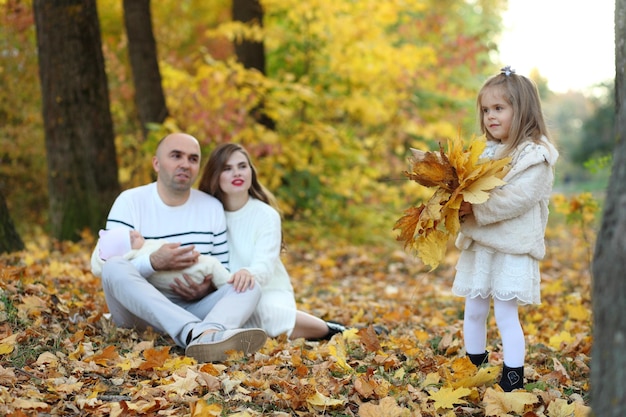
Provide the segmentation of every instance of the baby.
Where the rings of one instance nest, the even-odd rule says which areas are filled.
[[[145,239],[138,231],[124,228],[117,228],[108,230],[100,230],[98,243],[92,255],[91,263],[92,273],[97,276],[101,276],[103,266],[105,261],[114,256],[122,256],[126,259],[130,260],[142,255],[147,255],[155,251],[168,241],[160,239]],[[216,258],[205,255],[200,255],[197,263],[181,271],[157,271],[147,280],[167,296],[171,298],[176,296],[170,287],[175,278],[182,279],[182,274],[186,274],[197,283],[203,282],[205,276],[210,274],[214,275],[212,281],[216,287],[220,287],[229,281],[231,274]]]

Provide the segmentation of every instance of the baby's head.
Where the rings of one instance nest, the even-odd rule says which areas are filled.
[[[144,242],[144,239],[138,231],[123,228],[114,228],[116,229],[104,230],[99,230],[99,255],[102,260],[106,260],[114,256],[121,256],[133,249],[137,249],[141,248]]]

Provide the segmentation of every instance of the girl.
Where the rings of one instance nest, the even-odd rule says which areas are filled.
[[[488,79],[479,92],[477,100],[481,131],[488,138],[484,156],[495,159],[511,156],[510,170],[504,178],[506,184],[492,191],[489,199],[481,204],[474,205],[464,202],[459,210],[463,222],[455,245],[461,250],[452,291],[456,295],[466,297],[463,328],[465,348],[470,359],[477,367],[487,360],[486,341],[486,322],[490,307],[490,299],[493,298],[496,323],[502,339],[504,361],[502,375],[499,383],[502,389],[507,392],[523,387],[523,369],[525,358],[525,340],[518,314],[518,304],[540,304],[540,279],[539,262],[545,255],[545,231],[548,215],[548,205],[554,178],[554,166],[559,154],[551,143],[542,112],[538,91],[534,83],[526,77],[518,75],[509,67],[504,67],[499,74]]]
[[[198,189],[212,195],[222,202],[226,215],[230,256],[231,281],[237,290],[242,291],[257,284],[262,287],[262,296],[255,313],[248,324],[262,327],[271,338],[286,333],[291,339],[304,338],[311,340],[328,339],[337,333],[343,332],[346,328],[338,323],[325,321],[296,309],[294,293],[289,276],[280,258],[282,244],[281,219],[273,195],[259,183],[256,170],[247,151],[240,144],[226,143],[218,146],[212,153],[206,165]]]

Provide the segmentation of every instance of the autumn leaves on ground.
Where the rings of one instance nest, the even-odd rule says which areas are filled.
[[[590,320],[589,236],[564,221],[548,229],[548,255],[543,264],[542,306],[521,308],[528,346],[525,390],[503,394],[496,385],[502,360],[501,348],[492,318],[489,327],[490,364],[477,370],[464,356],[462,344],[462,300],[449,294],[457,252],[451,247],[444,262],[433,273],[398,244],[383,248],[320,244],[317,249],[291,242],[284,259],[292,276],[300,308],[320,316],[350,324],[355,328],[326,342],[289,341],[284,338],[270,339],[261,351],[248,358],[234,353],[225,364],[200,364],[187,357],[166,337],[116,328],[104,315],[106,308],[99,282],[89,271],[89,255],[94,242],[88,235],[81,243],[49,243],[45,237],[30,243],[24,252],[0,256],[0,416],[62,415],[289,416],[509,416],[585,416],[589,390]],[[386,326],[388,334],[377,336],[370,327],[373,323]]]

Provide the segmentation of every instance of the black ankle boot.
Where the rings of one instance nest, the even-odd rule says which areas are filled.
[[[524,367],[511,368],[504,364],[502,373],[501,378],[499,384],[504,392],[510,392],[515,389],[523,388],[524,384]]]
[[[468,353],[467,355],[472,363],[477,367],[479,367],[483,364],[487,362],[488,362],[488,358],[489,352],[485,351],[484,353],[480,354],[470,354]]]

